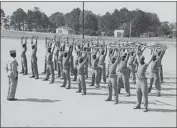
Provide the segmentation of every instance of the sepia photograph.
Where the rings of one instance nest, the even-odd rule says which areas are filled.
[[[176,114],[177,110],[176,105],[176,46],[176,7],[177,3],[174,1],[103,1],[41,1],[1,1],[1,68],[1,127],[176,127]]]

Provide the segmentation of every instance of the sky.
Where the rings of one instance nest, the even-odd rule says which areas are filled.
[[[84,6],[86,10],[91,10],[93,13],[103,15],[107,12],[109,12],[111,13],[116,9],[120,10],[121,8],[125,7],[129,10],[131,11],[137,9],[139,9],[146,12],[153,12],[157,14],[159,17],[161,22],[162,21],[176,22],[176,2],[86,2],[85,1]],[[17,10],[18,8],[22,8],[26,13],[28,9],[33,9],[35,6],[40,8],[41,11],[46,13],[49,17],[52,13],[57,12],[62,12],[65,14],[71,11],[75,8],[80,8],[82,11],[83,5],[83,3],[81,2],[1,2],[1,7],[5,12],[6,15],[12,15],[13,11]]]

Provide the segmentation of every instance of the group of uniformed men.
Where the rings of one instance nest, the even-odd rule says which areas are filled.
[[[64,80],[63,84],[61,86],[67,89],[71,89],[71,79],[70,74],[74,76],[73,81],[78,81],[78,89],[77,93],[82,93],[82,95],[86,95],[86,83],[85,81],[88,77],[88,69],[90,65],[91,71],[91,86],[95,86],[96,88],[100,87],[101,78],[105,84],[108,76],[108,97],[106,101],[112,101],[112,89],[114,93],[115,104],[119,102],[118,95],[120,94],[121,88],[125,88],[126,96],[130,96],[130,77],[132,77],[133,83],[136,84],[137,104],[134,109],[140,109],[142,97],[143,95],[144,105],[144,112],[148,112],[148,93],[151,92],[153,82],[155,83],[155,87],[157,91],[157,96],[160,96],[161,84],[163,81],[163,77],[162,64],[161,62],[167,48],[166,46],[159,45],[149,46],[144,44],[136,43],[117,44],[111,45],[99,44],[95,44],[90,40],[81,41],[81,43],[73,39],[72,43],[69,43],[69,39],[67,36],[67,40],[61,43],[61,37],[59,37],[57,41],[55,36],[54,39],[45,38],[45,48],[46,48],[44,72],[41,74],[46,74],[44,81],[48,81],[51,74],[50,84],[54,83],[55,79],[55,70],[59,77]],[[10,58],[7,63],[6,68],[8,75],[9,83],[9,87],[8,96],[7,100],[12,101],[16,100],[15,93],[17,85],[18,77],[18,73],[17,68],[18,64],[15,58],[16,56],[16,50],[10,50]],[[39,77],[36,52],[37,54],[37,47],[38,37],[32,37],[31,40],[32,53],[31,58],[31,66],[32,74],[31,78],[39,79]],[[28,75],[27,59],[26,55],[27,47],[27,37],[22,37],[21,40],[22,51],[21,54],[21,63],[22,69],[20,73],[24,75]],[[145,58],[142,54],[146,48],[151,49],[151,58],[148,63],[145,63]],[[149,88],[147,84],[146,70],[151,62],[151,70],[150,83]],[[106,72],[106,56],[108,61],[107,65],[108,69]]]

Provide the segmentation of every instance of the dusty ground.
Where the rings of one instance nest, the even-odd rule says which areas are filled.
[[[1,41],[1,127],[16,127],[31,126],[36,127],[40,126],[53,127],[68,126],[72,127],[73,126],[114,126],[121,127],[125,126],[136,127],[140,126],[161,127],[176,127],[176,50],[175,46],[169,48],[166,53],[163,60],[164,79],[165,83],[162,84],[162,97],[156,97],[154,87],[149,96],[149,112],[147,113],[142,112],[144,109],[138,110],[132,110],[136,103],[135,87],[131,82],[131,97],[125,97],[123,93],[126,91],[122,90],[122,94],[119,95],[119,101],[120,101],[118,105],[114,105],[114,101],[110,102],[103,101],[107,98],[108,91],[107,90],[107,84],[101,84],[101,88],[97,89],[88,86],[90,83],[90,77],[87,81],[87,95],[85,96],[75,93],[77,89],[77,85],[76,82],[72,82],[72,88],[69,90],[60,87],[63,81],[56,77],[56,82],[51,85],[47,82],[43,82],[42,80],[45,76],[41,74],[39,80],[30,79],[29,76],[24,76],[20,75],[17,89],[16,96],[19,100],[14,102],[9,102],[6,100],[8,85],[7,77],[5,71],[5,63],[8,57],[9,57],[8,50],[12,48],[17,49],[17,59],[20,65],[19,70],[21,66],[19,56],[21,48],[19,39],[7,39],[3,38]],[[39,46],[37,55],[38,57],[38,65],[40,74],[44,68],[44,41],[40,39]],[[28,50],[27,52],[29,73],[31,73],[30,57],[31,49],[29,40]],[[145,51],[146,56],[149,51]],[[149,77],[149,68],[147,73]],[[148,60],[149,56],[145,59]]]

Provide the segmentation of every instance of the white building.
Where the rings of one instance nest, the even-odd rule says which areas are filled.
[[[61,26],[57,28],[56,29],[56,33],[59,34],[74,34],[74,29],[72,29],[66,26]]]
[[[115,30],[114,33],[114,37],[119,37],[123,38],[124,32],[124,30]]]

